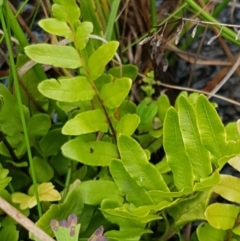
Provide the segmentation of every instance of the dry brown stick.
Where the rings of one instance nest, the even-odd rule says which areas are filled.
[[[40,240],[43,241],[56,241],[52,238],[46,233],[41,229],[34,224],[33,222],[20,212],[14,207],[1,197],[0,198],[0,209],[1,209],[18,223]]]
[[[29,28],[25,22],[19,14],[17,18],[20,24],[24,30],[28,35],[34,43],[38,43],[39,42],[38,40]],[[16,10],[12,4],[8,1],[8,3],[10,7],[14,14],[16,14]]]
[[[208,96],[208,98],[214,97],[220,99],[237,106],[240,106],[240,102],[235,101],[231,99],[224,97],[220,95],[215,94],[215,93],[213,94],[210,92],[205,91],[191,88],[187,87],[177,86],[163,83],[157,80],[154,80],[156,84],[160,86],[166,87],[170,89],[182,90],[191,92],[195,92],[203,94]],[[147,79],[152,80],[154,79],[152,79],[148,77],[143,74],[139,73],[138,75]],[[240,64],[240,57],[238,60],[239,62],[237,66]],[[231,74],[236,70],[234,70],[231,69],[230,71],[233,71]],[[228,76],[227,74],[226,78]]]
[[[235,59],[228,47],[226,43],[220,35],[218,39],[218,40],[222,46],[222,47],[226,54],[230,62],[232,62],[233,65],[235,61]],[[216,35],[218,35],[219,31],[213,24],[212,28]],[[202,8],[203,7],[205,6],[204,2],[201,1],[203,0],[200,0],[200,4]],[[236,71],[238,75],[239,77],[240,75],[240,69],[238,68],[237,67]]]
[[[238,58],[228,73],[220,82],[209,94],[208,97],[209,99],[214,96],[217,92],[229,79],[239,66],[240,64],[240,57],[238,57]]]

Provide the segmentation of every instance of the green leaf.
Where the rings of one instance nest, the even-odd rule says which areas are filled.
[[[207,223],[203,223],[199,225],[197,229],[197,234],[199,241],[204,241],[208,240],[215,241],[221,241],[225,240],[226,234],[227,234],[226,231],[219,229],[217,229],[211,226]]]
[[[215,203],[208,206],[205,212],[205,215],[207,220],[210,224],[210,225],[214,227],[214,228],[221,229],[225,230],[233,228],[236,220],[239,213],[240,208],[231,204],[230,204]]]
[[[57,0],[53,1],[55,2],[52,6],[52,12],[54,17],[58,19],[66,22],[70,24],[70,26],[73,26],[74,23],[78,21],[79,21],[80,15],[80,10],[75,0]]]
[[[12,179],[11,177],[7,177],[7,176],[9,172],[9,170],[7,169],[2,168],[1,164],[0,167],[0,191],[4,189],[9,183]]]
[[[125,135],[120,135],[118,139],[118,146],[122,162],[129,175],[137,182],[139,186],[144,188],[147,190],[156,190],[169,191],[169,190],[161,175],[158,171],[153,164],[149,163],[146,154],[137,141],[130,137]]]
[[[51,165],[59,176],[66,175],[69,169],[70,161],[69,159],[63,156],[61,152],[58,152],[58,154],[54,155],[50,160]],[[81,180],[83,179],[79,177],[78,177],[77,178],[73,178],[74,181],[76,179],[79,178]]]
[[[240,139],[236,141],[231,141],[231,140],[227,142],[227,144],[225,148],[225,156],[229,156],[230,157],[227,161],[234,156],[239,155],[240,153]],[[220,159],[219,162],[220,163],[221,163]],[[226,163],[225,161],[224,165]]]
[[[14,151],[17,157],[22,157],[26,152],[26,146],[24,137],[23,133],[19,133],[21,132],[17,133],[16,133],[12,136],[7,135],[6,138],[11,147]],[[11,158],[12,158],[9,152],[9,151],[6,146],[3,142],[0,142],[0,153],[5,156]],[[0,132],[1,136],[2,135],[4,134]]]
[[[95,132],[99,131],[106,132],[107,132],[108,128],[108,124],[105,116],[102,110],[98,109],[94,110],[87,111],[79,114],[78,114],[72,119],[66,122],[64,126],[63,125],[62,133],[66,135],[78,135]]]
[[[113,83],[105,84],[102,88],[100,94],[101,97],[105,106],[110,109],[113,109],[119,107],[128,94],[131,88],[132,81],[128,78],[122,78],[120,79],[116,79]]]
[[[232,158],[228,161],[228,164],[232,166],[232,167],[240,172],[240,156],[236,156]]]
[[[145,101],[143,101],[138,105],[137,109],[137,113],[140,117],[141,118],[141,122],[142,124],[146,124],[152,121],[155,116],[156,115],[158,110],[158,106],[156,104],[152,103],[148,105]]]
[[[138,126],[140,122],[140,119],[138,115],[134,114],[127,114],[123,116],[117,124],[116,129],[117,133],[119,134],[123,134],[131,136],[134,133]]]
[[[201,178],[207,177],[212,171],[211,163],[208,152],[202,144],[199,132],[199,127],[197,126],[196,117],[193,107],[187,99],[186,97],[180,95],[178,103],[178,111],[180,127],[185,148],[188,156],[192,164],[195,179],[198,180]]]
[[[28,162],[27,161],[19,162],[15,162],[10,160],[6,160],[6,163],[10,163],[14,166],[20,168],[24,167],[28,167]]]
[[[54,175],[54,171],[51,165],[45,160],[39,157],[35,156],[33,159],[33,163],[36,177],[38,183],[46,182],[50,181],[53,177]],[[31,174],[30,170],[29,168],[29,171]]]
[[[89,35],[92,33],[93,29],[93,24],[90,22],[84,22],[80,23],[77,29],[76,36],[76,43],[79,50],[80,50],[84,49],[89,39]]]
[[[0,115],[0,129],[6,134],[10,136],[13,136],[17,134],[15,133],[21,132],[23,131],[22,126],[19,110],[17,102],[15,98],[3,84],[0,84],[0,95],[3,97],[4,101],[4,105],[2,108]],[[28,113],[25,108],[25,116],[27,120],[29,117],[29,113]]]
[[[85,101],[81,102],[83,101],[71,102],[65,102],[57,101],[57,104],[63,111],[68,112],[72,111],[72,110],[80,108],[80,107],[83,103]],[[91,101],[87,101],[85,102],[89,102]]]
[[[131,178],[127,171],[124,167],[121,161],[115,160],[113,160],[110,165],[110,171],[114,180],[118,187],[121,192],[125,195],[127,200],[132,203],[137,207],[145,205],[150,205],[154,204],[152,200],[144,188],[140,187],[135,180]]]
[[[78,138],[71,140],[66,143],[62,146],[62,149],[63,155],[69,158],[87,165],[96,166],[109,166],[110,163],[113,158],[118,158],[118,151],[116,145],[113,144],[109,142],[97,141],[92,141],[88,142],[80,139],[81,138]]]
[[[238,225],[232,229],[233,233],[238,235],[239,237],[240,233],[240,225]]]
[[[82,195],[79,190],[81,185],[82,184],[79,184],[73,188],[63,203],[57,204],[52,204],[50,207],[37,222],[37,226],[44,230],[46,232],[50,235],[54,235],[49,224],[52,219],[62,220],[69,216],[70,214],[75,213],[79,220],[84,206],[84,201],[82,197]]]
[[[129,219],[136,222],[138,221],[145,224],[152,221],[161,219],[163,218],[158,215],[148,214],[143,216],[139,216],[133,215],[131,213],[124,210],[124,206],[123,208],[109,209],[103,209],[102,211],[112,216],[120,217],[122,218]]]
[[[61,133],[61,129],[54,129],[52,130],[51,130],[40,140],[39,145],[41,149],[41,150],[46,157],[56,155],[59,151],[61,147],[68,139],[69,138]]]
[[[170,199],[171,201],[171,198],[181,197],[182,196],[191,194],[192,190],[193,189],[188,188],[184,188],[184,189],[178,192],[166,192],[158,190],[154,190],[148,191],[148,192],[153,199],[153,200]]]
[[[194,93],[191,93],[188,95],[188,99],[190,103],[194,106],[195,106],[197,101],[199,97],[200,95],[201,97],[201,94],[193,92]],[[213,106],[213,103],[210,104]],[[215,105],[214,106],[215,108]]]
[[[39,111],[43,112],[48,110],[49,106],[49,100],[44,96],[40,93],[37,87],[40,81],[41,81],[46,78],[45,73],[43,73],[43,76],[39,76],[38,72],[37,71],[36,72],[34,67],[30,68],[27,72],[22,75],[21,76],[21,82],[20,88],[21,94],[22,104],[26,106],[31,110],[31,114],[39,113]],[[19,69],[23,67],[29,60],[29,58],[24,54],[18,54],[17,63],[17,69]],[[39,68],[43,68],[40,66],[36,67]]]
[[[103,180],[92,180],[90,181],[86,181],[81,183],[80,190],[79,190],[82,195],[85,204],[92,205],[100,205],[103,200],[111,198],[113,200],[119,201],[122,202],[123,198],[119,191],[117,186],[113,181]]]
[[[122,203],[118,201],[110,199],[105,199],[101,204],[101,211],[105,218],[111,222],[111,223],[115,223],[119,225],[120,229],[131,227],[132,228],[144,228],[145,224],[141,224],[139,220],[132,218],[127,218],[124,216],[123,218],[121,215],[117,215],[117,213],[113,213],[109,214],[108,212],[105,212],[105,210],[116,210],[120,208],[122,208]],[[124,205],[128,205],[127,203]],[[129,205],[131,205],[130,203]]]
[[[135,114],[136,112],[136,106],[132,101],[124,100],[120,107],[119,108],[119,116],[122,117],[127,114]]]
[[[96,50],[90,57],[88,61],[88,66],[91,78],[94,80],[95,80],[99,77],[104,73],[104,69],[108,62],[110,62],[114,56],[119,45],[120,44],[116,41],[112,41],[103,45]]]
[[[169,107],[171,107],[171,106],[168,96],[166,94],[162,94],[162,96],[161,94],[157,101],[158,109],[158,115],[160,119],[162,122],[163,124],[165,117],[165,116]]]
[[[210,196],[210,192],[206,192],[198,192],[195,196],[186,198],[181,200],[176,204],[168,209],[167,212],[174,218],[174,222],[175,226],[179,227],[197,220],[205,220],[204,212],[209,201]]]
[[[218,170],[217,171],[213,171],[215,172],[210,176],[205,178],[201,178],[199,183],[195,183],[194,187],[194,191],[204,191],[208,190],[212,187],[216,185],[220,182],[220,176]]]
[[[18,241],[19,239],[19,231],[16,230],[16,225],[9,225],[7,226],[2,228],[2,230],[0,232],[0,236],[2,241]]]
[[[130,227],[132,228],[127,229],[127,228],[119,230],[112,230],[105,233],[105,237],[106,235],[109,239],[110,240],[116,240],[133,241],[139,241],[141,237],[143,234],[152,233],[152,231],[148,229],[134,228]]]
[[[47,32],[51,34],[61,36],[66,38],[73,39],[73,35],[71,30],[67,23],[64,21],[59,20],[55,18],[49,18],[47,19],[43,19],[38,22],[38,25]]]
[[[82,66],[81,60],[76,49],[70,46],[65,46],[46,44],[35,44],[37,45],[32,45],[25,47],[25,52],[29,58],[33,60],[38,63],[55,66],[56,67],[64,68],[75,69]]]
[[[51,118],[46,114],[36,114],[29,119],[27,123],[28,135],[31,137],[39,136],[43,136],[47,134],[51,126]]]
[[[221,120],[218,115],[215,109],[207,99],[204,95],[200,95],[197,100],[196,105],[196,114],[197,122],[199,129],[199,133],[203,144],[211,153],[213,155],[218,159],[220,159],[224,154],[224,148],[226,145],[226,132]]]
[[[232,202],[239,203],[240,203],[240,178],[235,177],[230,175],[220,175],[220,183],[217,185],[213,187],[213,191],[215,192],[227,200]]]
[[[103,220],[103,216],[101,212],[97,212],[96,214],[96,206],[90,205],[84,205],[84,208],[80,218],[80,220],[84,220],[85,221],[81,223],[81,231],[80,238],[83,237],[88,237],[90,236],[90,232],[91,234],[95,228],[96,227],[97,227],[102,224],[103,225],[104,225]],[[94,219],[94,225],[91,225],[90,222],[92,222]],[[85,236],[85,231],[89,233],[86,235]],[[97,222],[95,222],[96,220],[97,218]],[[98,217],[94,216],[97,215]],[[106,222],[108,221],[106,220],[105,220]],[[99,221],[99,225],[98,224]]]
[[[95,84],[95,85],[99,92],[101,91],[102,87],[106,84],[108,84],[112,82],[113,81],[113,77],[110,75],[105,73],[103,74],[98,78],[96,79]]]
[[[81,225],[76,223],[78,220],[76,215],[74,214],[72,214],[68,216],[67,221],[66,219],[62,220],[59,223],[57,220],[53,219],[51,220],[50,225],[53,231],[55,236],[58,241],[78,241],[79,231],[80,233],[80,227]]]
[[[22,169],[18,168],[19,169],[11,169],[11,175],[12,177],[11,184],[15,191],[17,191],[23,188],[26,189],[32,183],[32,179],[29,174],[28,172],[23,172]],[[18,181],[21,180],[21,182]]]
[[[14,192],[12,195],[12,200],[14,203],[18,203],[20,204],[20,208],[23,209],[32,208],[37,205],[37,202],[36,197],[34,194],[33,184],[29,189],[28,194],[18,192]],[[53,184],[48,182],[49,183],[42,183],[38,185],[38,191],[40,203],[42,201],[52,202],[55,201],[59,201],[61,198],[61,196],[59,192],[55,189],[54,188]]]
[[[225,128],[227,133],[227,140],[237,141],[240,140],[240,135],[238,131],[238,127],[236,122],[231,122],[227,124]]]
[[[4,105],[4,99],[2,95],[0,95],[0,112],[1,112]]]
[[[190,161],[187,155],[182,138],[182,135],[180,131],[179,121],[178,116],[176,110],[172,107],[170,107],[167,112],[164,123],[163,130],[163,143],[167,161],[172,171],[175,185],[179,191],[187,187],[193,187],[193,169]]]
[[[121,78],[123,76],[129,78],[133,81],[135,80],[138,74],[138,67],[137,69],[136,65],[128,64],[124,65],[111,68],[108,72],[108,74],[110,74],[116,78]]]
[[[94,89],[91,86],[89,82],[86,77],[82,76],[76,76],[78,77],[68,78],[63,78],[58,80],[54,79],[49,79],[45,80],[38,85],[38,88],[41,93],[45,96],[52,99],[65,102],[75,102],[79,101],[90,100],[94,97],[95,93]]]

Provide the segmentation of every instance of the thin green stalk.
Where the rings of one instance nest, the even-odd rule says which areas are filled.
[[[9,5],[7,3],[5,7],[6,8],[7,14],[7,19],[11,28],[12,32],[13,32],[15,37],[19,42],[20,45],[19,46],[21,52],[23,53],[24,51],[24,47],[28,46],[29,44],[26,36],[22,30],[11,9]],[[32,69],[35,73],[37,77],[38,75],[39,82],[43,80],[47,79],[46,75],[41,66],[42,65],[36,64]],[[56,108],[56,111],[58,115],[62,117],[63,121],[65,119],[63,111],[59,108]]]
[[[1,22],[5,36],[6,40],[7,47],[9,55],[10,64],[14,81],[14,85],[16,93],[16,96],[19,108],[21,121],[22,123],[25,141],[27,149],[27,152],[29,160],[32,177],[34,188],[34,192],[36,197],[38,210],[39,217],[43,216],[42,215],[42,212],[38,193],[38,189],[37,184],[34,167],[31,150],[28,134],[24,112],[21,97],[20,91],[20,87],[18,81],[17,72],[15,64],[12,50],[11,45],[11,40],[9,35],[8,32],[3,13],[3,8],[1,4],[0,9],[0,14]],[[8,9],[6,9],[6,19],[8,16]],[[6,0],[4,2],[4,6],[6,6],[7,5]]]
[[[196,33],[194,38],[191,37],[191,36],[185,39],[182,44],[179,48],[180,49],[184,51],[185,50],[189,48],[195,40],[196,39],[202,34],[205,28],[206,27],[200,26],[197,29]],[[226,6],[231,0],[223,0],[214,10],[212,14],[212,16],[216,18],[219,14]],[[184,30],[186,29],[188,30],[190,26],[190,23],[187,23],[184,28],[182,33],[181,34],[182,37],[184,35],[186,31]],[[169,61],[169,65],[172,65],[174,63],[176,59],[170,59]],[[208,1],[204,0],[205,3]]]
[[[188,48],[195,40],[196,39],[198,38],[200,34],[204,31],[205,27],[201,26],[200,25],[197,29],[196,33],[194,38],[190,37],[186,39],[180,47],[181,50],[185,50],[188,49]],[[214,10],[212,14],[212,16],[216,18],[220,13],[226,6],[231,0],[225,0],[219,4]],[[203,1],[206,2],[206,1],[207,0]],[[186,28],[188,29],[187,26]]]
[[[217,17],[221,12],[228,4],[231,0],[221,0],[223,1],[219,3],[214,10],[212,15],[213,17]]]
[[[37,16],[37,14],[41,5],[40,2],[39,2],[36,8],[33,16],[31,20],[31,22],[29,26],[30,29],[32,29],[32,28]]]
[[[24,51],[24,47],[28,46],[29,44],[25,34],[24,33],[21,28],[12,11],[9,5],[7,4],[5,4],[5,8],[7,12],[8,15],[7,15],[9,23],[10,26],[13,32],[15,37],[19,42],[20,45],[19,46],[21,52],[23,53]],[[39,80],[43,80],[46,79],[46,76],[41,66],[39,65],[35,65],[33,68],[33,69],[38,77],[39,77]]]
[[[151,22],[152,26],[153,26],[157,25],[157,21],[156,8],[156,0],[150,0],[150,8],[151,18]]]
[[[25,0],[24,4],[23,2],[22,4],[16,13],[16,16],[15,14],[16,18],[22,11],[28,2],[30,0]]]
[[[73,168],[73,164],[72,161],[69,161],[69,165],[66,179],[64,192],[63,193],[62,202],[64,201],[68,193],[71,181]]]
[[[218,25],[219,22],[212,16],[201,8],[198,4],[195,3],[195,1],[189,0],[185,0],[185,1],[195,12],[199,13],[200,16],[206,21],[212,22],[217,24],[215,25],[219,30],[222,29],[222,31],[221,35],[232,42],[239,46],[240,46],[240,41],[237,41],[235,40],[236,34],[235,32],[228,28],[223,26],[222,27]]]
[[[7,4],[5,4],[5,7],[8,14],[8,17],[9,23],[13,32],[15,37],[18,39],[20,46],[19,46],[22,53],[24,51],[24,47],[29,45],[28,41],[20,26],[13,13],[9,5]]]
[[[105,37],[107,41],[110,41],[112,37],[113,31],[114,27],[113,29],[114,24],[117,14],[120,2],[122,1],[120,0],[114,0],[111,7],[111,11],[108,19],[108,23],[107,25]]]

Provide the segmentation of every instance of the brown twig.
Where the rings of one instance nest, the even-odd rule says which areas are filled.
[[[18,223],[23,227],[30,232],[41,241],[56,241],[52,238],[46,233],[41,229],[34,224],[33,222],[20,212],[14,207],[1,197],[0,198],[0,209],[1,209]]]

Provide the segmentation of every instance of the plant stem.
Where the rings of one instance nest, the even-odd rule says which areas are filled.
[[[42,212],[38,193],[38,190],[36,178],[34,167],[31,150],[28,134],[25,117],[21,98],[19,82],[18,81],[17,72],[15,64],[12,50],[11,46],[11,42],[10,38],[5,21],[4,16],[3,9],[1,5],[0,10],[0,16],[2,25],[6,39],[6,42],[9,55],[9,58],[11,66],[14,83],[14,87],[16,92],[16,96],[19,108],[20,116],[22,124],[24,135],[26,145],[27,149],[28,157],[30,165],[31,173],[34,187],[34,191],[37,202],[38,212],[40,218],[42,216]],[[9,10],[7,7],[6,12],[6,18],[8,19],[9,14]],[[4,6],[6,7],[7,5],[6,0],[4,2]]]
[[[222,27],[222,31],[221,35],[232,42],[239,46],[240,46],[240,41],[235,40],[236,34],[235,32],[228,28],[224,26],[221,27],[218,25],[219,23],[215,18],[205,11],[197,4],[196,5],[195,1],[189,0],[185,0],[186,4],[187,2],[191,8],[195,11],[201,15],[204,20],[214,23],[216,23],[216,27],[220,30]]]
[[[27,39],[19,24],[14,15],[9,5],[7,4],[5,4],[5,6],[8,18],[9,24],[13,32],[15,37],[17,38],[20,45],[19,46],[21,52],[24,52],[24,47],[28,46],[29,44]],[[35,65],[33,68],[33,69],[38,77],[39,77],[39,80],[43,80],[47,78],[41,66],[39,65]]]
[[[73,169],[73,165],[72,161],[69,160],[69,163],[67,175],[65,184],[65,188],[63,194],[62,201],[63,203],[68,193],[70,184],[71,182],[72,173]]]
[[[151,22],[152,26],[155,26],[157,23],[156,8],[156,0],[150,0],[150,8],[151,18]]]
[[[74,44],[79,54],[79,56],[83,64],[83,69],[85,70],[86,76],[88,80],[95,92],[97,98],[107,119],[107,121],[109,125],[109,127],[112,133],[114,142],[117,143],[117,139],[116,132],[114,128],[109,115],[106,108],[103,103],[102,98],[101,100],[100,94],[95,84],[93,79],[91,77],[88,69],[84,59],[81,52],[77,47],[76,41],[77,42],[76,38],[76,34],[72,25],[71,28],[73,33],[74,39]]]
[[[108,22],[106,30],[106,34],[105,37],[107,41],[110,41],[112,37],[113,31],[114,27],[113,29],[114,24],[117,14],[120,2],[122,1],[120,0],[114,0],[111,6],[111,11],[107,22]]]

